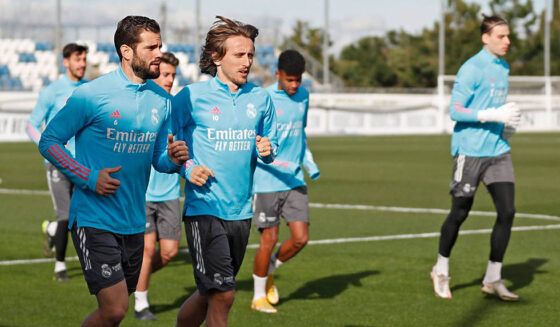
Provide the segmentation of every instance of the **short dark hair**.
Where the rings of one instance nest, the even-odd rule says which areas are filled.
[[[155,20],[142,16],[127,16],[118,23],[114,36],[114,42],[117,53],[120,59],[122,60],[122,54],[119,48],[123,45],[129,45],[134,51],[135,49],[140,40],[140,34],[144,31],[148,31],[160,34],[160,29],[159,24]]]
[[[489,16],[487,16],[483,14],[483,20],[481,24],[480,29],[481,35],[485,34],[486,33],[490,33],[492,29],[496,26],[501,25],[508,25],[507,21],[504,19],[500,17],[495,15]]]
[[[168,52],[164,52],[162,55],[162,58],[161,56],[160,61],[171,65],[175,67],[177,67],[179,64],[179,59],[172,53]]]
[[[75,43],[70,43],[68,44],[67,44],[63,47],[62,52],[63,58],[69,58],[73,53],[77,53],[80,54],[84,52],[88,53],[88,47],[84,45],[80,45]]]
[[[216,16],[218,19],[213,25],[207,34],[205,43],[203,47],[199,65],[202,72],[215,76],[217,72],[217,68],[214,62],[216,60],[221,60],[224,56],[226,52],[225,42],[229,38],[235,36],[243,36],[249,38],[254,42],[258,34],[258,30],[255,26],[236,21],[220,16]],[[217,53],[217,57],[212,57],[212,53]]]
[[[305,70],[305,60],[299,52],[295,50],[284,50],[280,55],[278,61],[278,70],[284,71],[287,75],[292,76],[297,76],[302,75]]]

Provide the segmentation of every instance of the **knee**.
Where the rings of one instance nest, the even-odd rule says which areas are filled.
[[[278,235],[277,233],[269,232],[265,231],[261,236],[261,246],[271,250],[272,249],[274,248],[278,241]]]
[[[296,237],[293,238],[293,243],[295,248],[299,250],[303,248],[307,243],[309,238],[307,234],[303,235],[300,235]]]
[[[165,249],[161,250],[161,257],[162,263],[163,265],[167,265],[177,254],[178,253],[178,249],[176,248],[172,248],[170,249]]]
[[[118,325],[118,323],[122,321],[125,317],[128,309],[128,304],[126,305],[120,305],[108,307],[100,308],[100,314],[105,322],[110,323],[107,325]]]
[[[154,255],[155,251],[155,244],[152,244],[148,242],[145,242],[144,247],[144,257],[148,257],[150,258]]]
[[[219,305],[226,308],[231,308],[232,305],[234,301],[235,295],[235,291],[231,290],[233,291],[217,292],[210,296],[210,302],[214,305]]]
[[[511,207],[513,208],[509,208],[503,209],[498,211],[498,221],[502,223],[507,223],[511,224],[513,221],[515,214],[515,208]]]

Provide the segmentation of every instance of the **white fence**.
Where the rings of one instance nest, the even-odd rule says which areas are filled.
[[[451,133],[454,124],[449,117],[447,107],[449,103],[449,95],[435,94],[311,94],[307,133],[311,135],[371,135],[394,134],[432,134]],[[560,131],[560,95],[551,95],[550,98],[542,94],[522,95],[513,94],[508,97],[508,101],[517,101],[522,109],[522,120],[519,128],[519,132],[540,131]],[[35,104],[38,94],[29,92],[0,92],[0,141],[28,141],[25,131],[26,123],[30,113]]]

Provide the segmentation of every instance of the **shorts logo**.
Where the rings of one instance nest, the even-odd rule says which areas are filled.
[[[257,112],[254,105],[252,103],[248,103],[250,104],[247,104],[247,109],[246,113],[249,118],[254,119],[256,117],[257,113]]]
[[[468,183],[464,185],[463,190],[466,193],[474,192],[476,189],[477,188],[472,186]]]
[[[221,275],[220,273],[215,273],[214,276],[214,282],[217,286],[221,286],[223,284],[224,280],[224,279]]]
[[[159,123],[158,110],[155,108],[154,108],[150,111],[152,112],[151,119],[152,123],[155,125],[157,125]]]
[[[260,212],[258,218],[259,221],[261,222],[265,222],[266,220],[266,214],[264,212]]]
[[[110,278],[112,274],[112,271],[109,265],[107,264],[103,264],[101,267],[101,273],[104,278]]]

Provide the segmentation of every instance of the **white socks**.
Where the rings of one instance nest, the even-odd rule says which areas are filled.
[[[56,273],[67,270],[66,269],[66,265],[64,261],[56,261],[55,264],[54,272]]]
[[[483,280],[483,284],[488,284],[496,281],[501,280],[501,271],[502,263],[500,262],[496,262],[488,261],[488,264],[487,268],[486,273]]]
[[[52,221],[47,224],[46,231],[50,237],[54,237],[55,236],[58,225],[58,222],[56,221]]]
[[[149,307],[148,298],[148,290],[144,291],[135,291],[134,295],[135,301],[135,312],[139,312]]]
[[[449,258],[445,257],[440,254],[438,254],[436,265],[434,267],[437,275],[440,275],[449,276]]]
[[[266,291],[265,291],[267,279],[267,276],[263,277],[260,277],[254,274],[253,273],[254,287],[254,293],[253,300],[256,300],[266,296]]]
[[[279,268],[283,263],[283,262],[277,259],[276,254],[275,254],[271,256],[271,257],[268,270],[268,275],[273,274],[277,268]]]

